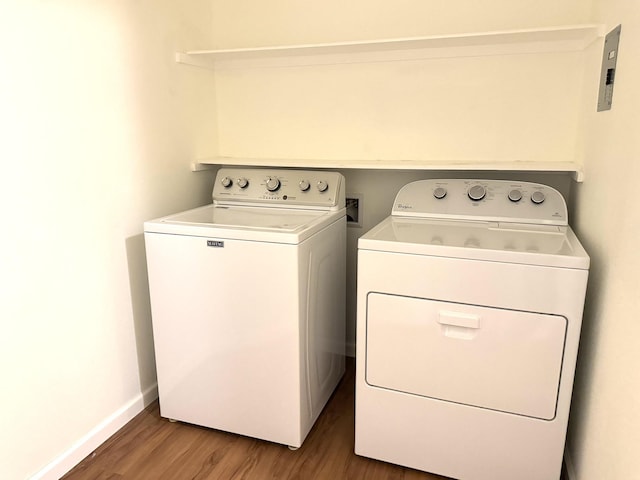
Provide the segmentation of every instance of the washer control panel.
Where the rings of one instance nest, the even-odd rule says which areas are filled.
[[[240,168],[225,168],[218,170],[212,193],[213,203],[254,204],[280,206],[290,208],[298,207],[325,208],[341,208],[345,207],[344,178],[339,172],[296,170],[284,170]]]
[[[497,180],[439,179],[415,181],[406,185],[400,190],[395,199],[392,215],[405,216],[511,222],[516,223],[559,225],[568,225],[568,219],[566,203],[560,192],[551,187],[537,183]]]

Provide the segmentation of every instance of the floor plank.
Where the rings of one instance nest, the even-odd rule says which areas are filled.
[[[307,480],[312,479],[325,480],[447,480],[442,477],[358,456],[353,453],[354,437],[354,399],[355,369],[353,359],[349,359],[345,376],[301,448],[293,452],[285,446],[215,430],[176,422],[172,423],[160,416],[158,403],[154,402],[65,476],[63,480],[118,480],[143,479],[176,480],[190,479],[195,480]]]

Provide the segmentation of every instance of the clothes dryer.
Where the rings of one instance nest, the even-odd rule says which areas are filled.
[[[566,204],[561,194],[548,186],[522,182],[454,179],[416,181],[402,188],[395,199],[392,215],[361,237],[358,244],[358,292],[355,450],[357,454],[463,480],[559,480],[576,361],[588,273],[589,258],[568,224]]]
[[[218,171],[213,192],[213,204],[144,223],[161,416],[169,418],[279,443],[295,448],[300,447],[344,372],[345,326],[345,264],[346,230],[344,179],[338,172],[223,168]]]

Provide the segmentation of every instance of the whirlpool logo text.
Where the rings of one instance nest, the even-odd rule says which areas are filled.
[[[409,210],[407,209],[412,209],[413,207],[412,205],[399,203],[398,202],[397,206],[398,209]]]

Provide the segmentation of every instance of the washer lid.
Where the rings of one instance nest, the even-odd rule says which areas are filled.
[[[295,244],[304,240],[328,224],[345,215],[345,209],[336,212],[317,210],[291,210],[279,208],[208,205],[191,210],[145,222],[145,233],[161,233],[219,238],[248,240]]]
[[[359,249],[434,256],[558,267],[582,269],[588,269],[590,260],[570,227],[477,221],[457,221],[421,218],[397,217],[390,216],[360,238],[358,244]]]

